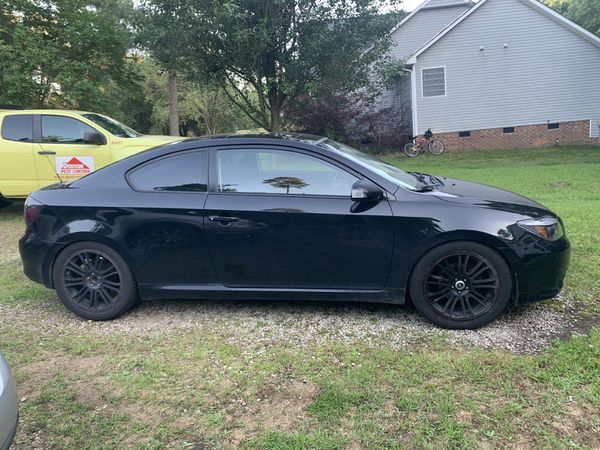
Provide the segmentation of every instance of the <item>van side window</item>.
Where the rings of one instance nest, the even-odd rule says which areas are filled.
[[[2,138],[6,140],[22,142],[33,142],[33,115],[29,114],[19,114],[17,115],[10,115],[5,117],[2,123]]]
[[[49,143],[84,143],[84,134],[90,132],[98,132],[94,128],[76,119],[62,116],[51,116],[42,116],[42,142]]]

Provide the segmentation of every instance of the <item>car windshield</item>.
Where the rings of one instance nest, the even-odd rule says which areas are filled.
[[[316,143],[317,145],[339,153],[365,167],[375,172],[381,176],[405,189],[416,190],[420,188],[420,183],[416,177],[388,163],[373,156],[341,143],[325,138]]]
[[[84,114],[83,117],[87,118],[96,124],[100,126],[112,134],[119,137],[126,138],[131,138],[140,137],[141,134],[121,123],[109,117],[98,114]]]

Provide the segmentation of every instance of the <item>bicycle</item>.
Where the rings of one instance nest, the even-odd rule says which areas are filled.
[[[437,139],[433,139],[433,134],[429,128],[424,134],[423,137],[416,136],[411,138],[411,142],[405,145],[404,150],[405,154],[409,157],[416,157],[427,151],[435,155],[441,155],[445,150],[445,146],[443,142]]]

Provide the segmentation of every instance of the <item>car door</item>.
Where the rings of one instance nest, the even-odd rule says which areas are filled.
[[[0,194],[7,197],[23,197],[38,188],[37,177],[33,148],[33,114],[15,114],[13,115],[6,115],[2,121],[1,128],[0,155]]]
[[[78,119],[71,117],[59,115],[38,115],[36,125],[39,130],[38,147],[35,155],[39,188],[60,181],[72,181],[110,163],[110,145],[101,145],[86,143],[84,137],[85,133],[99,133],[105,136],[105,133]]]
[[[366,208],[357,208],[357,204],[351,200],[351,188],[360,176],[329,160],[302,150],[283,147],[241,147],[212,149],[211,162],[211,187],[205,207],[205,228],[209,248],[217,274],[226,287],[305,289],[380,289],[385,287],[392,257],[394,235],[390,205],[385,199]]]
[[[175,154],[152,160],[130,171],[127,175],[127,181],[135,192],[130,198],[131,204],[130,210],[136,212],[121,219],[121,245],[127,249],[141,289],[162,289],[165,285],[174,289],[215,283],[214,271],[210,259],[205,238],[203,209],[207,194],[208,156],[206,150],[193,150]]]

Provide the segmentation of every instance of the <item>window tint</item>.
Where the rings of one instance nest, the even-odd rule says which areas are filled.
[[[84,143],[84,134],[90,132],[96,132],[98,131],[77,119],[61,116],[42,116],[42,141],[49,143]]]
[[[206,152],[193,152],[161,159],[143,166],[130,173],[128,176],[129,181],[135,189],[143,191],[152,191],[207,192],[207,182],[205,178],[206,156]]]
[[[422,91],[423,97],[443,96],[446,95],[445,68],[442,67],[438,68],[422,69]]]
[[[6,140],[25,142],[32,142],[33,138],[33,115],[14,115],[10,116],[6,116],[3,121],[2,126],[2,138]]]
[[[218,190],[224,192],[292,194],[350,196],[352,185],[359,179],[331,164],[316,158],[306,155],[289,151],[248,149],[241,150],[220,150],[217,157],[218,171]]]

